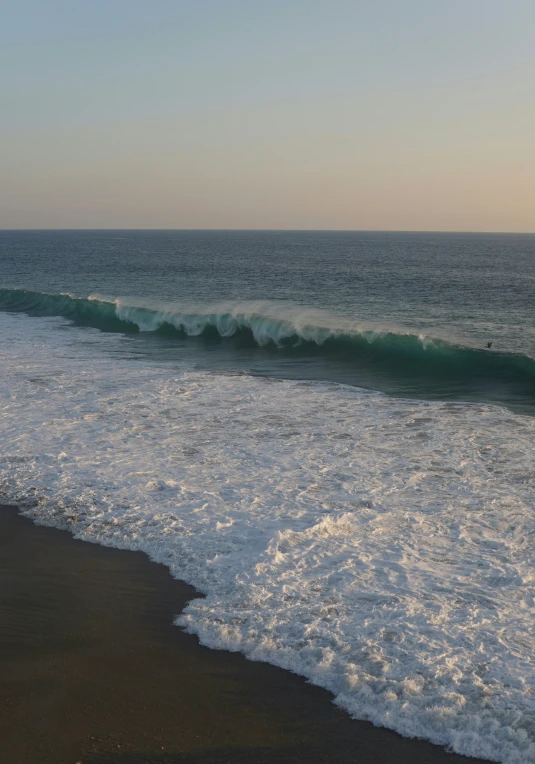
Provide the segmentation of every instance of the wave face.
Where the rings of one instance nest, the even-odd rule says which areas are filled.
[[[492,351],[451,343],[444,340],[371,326],[365,327],[349,319],[282,303],[264,301],[224,303],[208,306],[159,305],[137,300],[127,300],[93,296],[85,298],[20,290],[2,289],[0,293],[0,310],[22,312],[32,316],[62,316],[80,325],[94,327],[107,332],[152,333],[171,338],[197,337],[211,343],[225,340],[234,346],[276,349],[279,357],[300,359],[313,357],[325,360],[325,371],[319,375],[329,377],[328,364],[340,371],[340,381],[393,393],[430,397],[498,401],[530,408],[535,407],[535,359],[527,355]]]
[[[88,541],[144,552],[208,595],[191,603],[178,621],[210,647],[230,649],[292,670],[330,691],[339,705],[355,717],[451,747],[456,752],[511,764],[535,762],[535,641],[533,622],[535,607],[535,419],[492,405],[398,399],[332,383],[266,379],[173,368],[119,352],[123,337],[66,327],[63,319],[38,320],[0,313],[0,334],[5,337],[0,393],[0,498],[17,503],[38,522],[63,528]]]

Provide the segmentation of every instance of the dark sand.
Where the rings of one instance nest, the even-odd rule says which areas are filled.
[[[172,625],[173,618],[196,593],[193,588],[171,578],[166,568],[150,562],[144,554],[113,550],[74,540],[68,533],[36,526],[12,508],[0,507],[0,764],[134,764],[311,762],[395,764],[468,764],[477,760],[456,756],[426,742],[404,739],[390,731],[354,720],[333,705],[328,692],[307,684],[304,679],[266,664],[250,662],[240,655],[201,647],[197,639]]]

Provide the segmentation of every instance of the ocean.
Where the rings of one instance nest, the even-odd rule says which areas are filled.
[[[118,231],[0,231],[0,329],[2,342],[0,496],[40,523],[70,530],[76,537],[109,546],[143,551],[207,595],[191,602],[176,622],[210,647],[228,649],[289,669],[332,692],[334,701],[354,717],[450,747],[455,752],[510,764],[535,762],[535,235],[347,232]]]

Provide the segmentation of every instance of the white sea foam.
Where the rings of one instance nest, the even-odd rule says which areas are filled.
[[[38,319],[2,314],[0,320],[2,341],[0,491],[4,500],[20,502],[26,513],[40,522],[70,529],[80,538],[117,547],[142,550],[208,595],[192,602],[177,621],[210,646],[231,649],[294,670],[333,692],[337,702],[352,715],[448,746],[458,752],[513,764],[535,762],[535,515],[535,420],[492,406],[398,400],[333,384],[258,379],[159,366],[128,357],[129,339],[71,327],[59,319]]]

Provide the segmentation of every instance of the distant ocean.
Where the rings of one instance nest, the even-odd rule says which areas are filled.
[[[39,523],[70,529],[79,538],[121,548],[142,550],[208,595],[191,603],[177,621],[211,647],[228,649],[293,670],[332,692],[338,704],[355,717],[451,747],[456,752],[511,764],[535,762],[535,235],[342,232],[0,231],[1,418],[0,499],[17,504]]]

